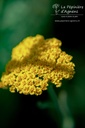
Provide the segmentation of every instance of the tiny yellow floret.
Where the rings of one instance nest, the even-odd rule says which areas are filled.
[[[27,94],[34,95],[41,95],[42,93],[42,91],[47,90],[48,85],[49,87],[49,82],[55,83],[56,87],[60,87],[62,83],[63,82],[61,82],[63,78],[66,79],[71,79],[73,76],[75,72],[74,69],[75,65],[72,61],[71,63],[72,57],[72,56],[65,53],[67,52],[62,51],[60,47],[61,47],[62,43],[59,39],[55,38],[43,39],[45,38],[41,35],[37,35],[33,37],[31,36],[26,38],[22,41],[14,48],[13,47],[11,59],[6,66],[6,70],[2,75],[0,85],[2,87],[8,87],[11,92],[16,92],[16,91],[22,94],[29,95]]]

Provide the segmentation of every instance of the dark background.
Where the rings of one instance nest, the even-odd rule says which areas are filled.
[[[18,44],[22,39],[28,36],[34,36],[37,34],[41,34],[46,38],[56,37],[62,41],[62,50],[65,51],[73,56],[73,60],[72,60],[75,64],[76,65],[75,70],[76,72],[73,79],[69,81],[65,81],[61,87],[62,88],[55,88],[56,94],[58,97],[63,90],[66,92],[67,96],[67,103],[75,123],[75,128],[85,128],[85,74],[85,52],[84,31],[84,15],[77,18],[81,21],[79,22],[72,22],[74,23],[69,22],[59,23],[60,22],[55,22],[56,16],[51,16],[54,12],[52,5],[56,3],[64,5],[70,4],[73,5],[84,5],[83,1],[79,0],[68,1],[64,0],[57,0],[59,1],[53,0],[36,0],[38,1],[32,0],[0,0],[0,77],[5,68],[6,63],[10,60],[11,56],[11,52],[12,48]],[[22,94],[8,92],[10,91],[5,89],[0,89],[0,128],[5,128],[17,127],[17,125],[24,127],[33,127],[35,124],[35,127],[44,127],[46,126],[54,128],[60,128],[58,124],[59,121],[58,117],[53,108],[52,108],[48,105],[48,101],[50,101],[50,98],[48,94],[48,91],[44,91],[42,95],[40,96],[32,96],[28,95],[26,96]],[[84,14],[84,9],[82,13]]]

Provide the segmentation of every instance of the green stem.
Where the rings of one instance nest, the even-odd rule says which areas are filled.
[[[63,101],[65,100],[60,100],[64,98],[59,98],[58,100],[58,98],[56,94],[56,93],[53,88],[53,84],[49,84],[48,91],[49,96],[52,102],[57,116],[56,116],[58,121],[56,122],[59,122],[59,128],[61,127],[62,128],[74,128],[74,123],[73,119],[71,115],[71,112],[70,112],[66,103],[66,102]],[[62,96],[64,96],[63,94]]]

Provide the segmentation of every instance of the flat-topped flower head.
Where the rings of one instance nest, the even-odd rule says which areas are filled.
[[[75,72],[74,69],[75,65],[72,61],[71,63],[72,57],[72,56],[65,53],[67,52],[62,51],[60,47],[62,43],[61,41],[56,38],[52,38],[46,39],[41,35],[37,35],[33,37],[31,36],[26,38],[22,41],[14,48],[13,47],[11,59],[8,63],[6,67],[6,71],[2,74],[1,81],[3,87],[8,87],[12,93],[17,91],[21,94],[29,95],[27,94],[34,95],[38,95],[42,94],[42,91],[47,90],[48,85],[49,87],[49,82],[55,83],[56,87],[60,87],[62,83],[62,79],[71,79],[73,76]]]

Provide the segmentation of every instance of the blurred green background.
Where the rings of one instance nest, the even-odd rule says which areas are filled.
[[[56,37],[62,41],[62,49],[73,56],[73,60],[71,60],[75,63],[76,67],[75,68],[76,72],[73,79],[69,80],[63,81],[63,85],[59,88],[54,88],[57,96],[60,101],[61,107],[65,106],[65,101],[71,114],[75,124],[74,128],[85,128],[85,42],[83,28],[84,30],[84,16],[80,17],[79,18],[80,22],[76,23],[72,23],[68,22],[69,23],[63,23],[55,22],[56,17],[52,15],[54,11],[52,7],[52,5],[56,3],[64,5],[70,4],[75,5],[83,5],[83,1],[81,0],[71,0],[73,1],[67,0],[14,0],[0,0],[0,77],[5,68],[6,63],[10,60],[11,56],[11,52],[12,48],[18,44],[22,39],[28,36],[34,36],[37,34],[41,34],[46,38]],[[38,96],[29,96],[31,95],[26,96],[22,94],[14,93],[10,93],[8,90],[4,89],[0,89],[0,128],[10,128],[17,127],[17,125],[24,127],[33,127],[35,123],[35,127],[37,127],[37,128],[49,126],[53,128],[60,128],[59,123],[58,114],[54,109],[53,105],[50,100],[50,98],[48,94],[48,91],[44,91],[42,95],[37,97]],[[70,127],[65,127],[68,128],[72,128]],[[61,118],[61,122],[62,124],[62,120]],[[64,125],[63,128],[65,128]]]

